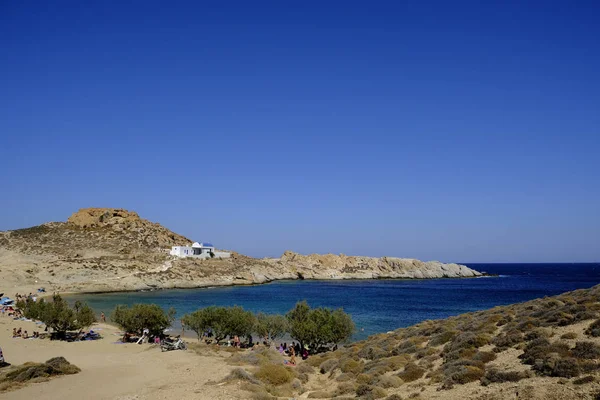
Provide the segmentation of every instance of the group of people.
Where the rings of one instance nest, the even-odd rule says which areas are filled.
[[[296,355],[301,356],[302,360],[306,360],[309,355],[309,349],[307,345],[304,345],[304,347],[301,347],[300,343],[293,342],[289,347],[285,342],[278,347],[278,351],[282,354],[288,355],[290,357],[289,364],[296,365]]]
[[[17,328],[13,328],[13,332],[12,337],[15,338],[21,338],[25,339],[34,338],[38,338],[40,337],[40,333],[36,331],[34,331],[30,337],[27,331],[28,330],[23,330],[19,326],[18,330]]]
[[[30,292],[28,295],[22,294],[24,295],[22,295],[18,293],[15,294],[15,298],[17,302],[22,301],[30,300],[35,301],[37,300],[37,296],[36,296]]]

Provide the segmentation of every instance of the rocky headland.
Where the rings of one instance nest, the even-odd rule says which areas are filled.
[[[229,259],[208,259],[176,258],[168,254],[171,246],[192,244],[191,240],[175,233],[160,225],[139,217],[137,213],[121,209],[107,208],[86,208],[75,213],[65,222],[51,222],[30,228],[0,232],[0,269],[2,277],[2,289],[28,291],[44,285],[47,290],[75,292],[97,292],[255,284],[287,279],[375,279],[392,278],[415,279],[478,277],[481,273],[459,264],[447,264],[435,261],[425,262],[413,259],[387,257],[377,258],[327,254],[301,255],[287,250],[280,258],[256,259],[234,252]]]

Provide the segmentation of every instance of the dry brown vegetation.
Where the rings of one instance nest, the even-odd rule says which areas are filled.
[[[428,321],[389,333],[376,335],[332,352],[314,356],[294,369],[264,369],[261,376],[254,375],[264,386],[287,385],[295,378],[301,376],[301,391],[292,390],[295,395],[308,391],[308,398],[443,398],[439,393],[452,393],[464,385],[475,394],[478,387],[492,392],[478,398],[506,398],[507,393],[492,391],[503,384],[532,385],[571,385],[573,398],[595,398],[600,374],[600,331],[600,286],[589,289],[576,291],[553,297],[461,315],[443,320]],[[259,356],[258,364],[248,355],[248,364],[260,365],[265,356]],[[569,398],[559,390],[556,398]],[[240,361],[242,356],[235,356],[234,360]],[[273,396],[276,391],[266,389]],[[265,375],[274,376],[270,381]]]
[[[70,364],[67,360],[62,357],[55,357],[43,363],[26,363],[22,365],[9,367],[2,371],[0,375],[0,392],[17,389],[29,383],[42,382],[54,376],[76,374],[81,370],[74,365]]]

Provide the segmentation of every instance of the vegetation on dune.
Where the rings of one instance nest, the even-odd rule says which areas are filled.
[[[80,372],[79,368],[72,364],[62,357],[55,357],[43,363],[26,363],[20,366],[15,366],[8,369],[0,375],[0,392],[6,391],[18,388],[31,381],[36,382],[46,380],[53,376],[73,374]]]
[[[122,305],[116,306],[109,318],[126,332],[142,335],[144,329],[148,329],[151,335],[162,335],[164,330],[168,328],[174,320],[176,312],[173,308],[166,311],[156,304],[135,304],[130,307]]]
[[[19,301],[17,305],[25,317],[41,321],[48,327],[52,329],[54,338],[64,338],[67,331],[79,330],[87,327],[93,324],[96,320],[93,310],[87,304],[77,301],[73,307],[70,307],[66,301],[60,295],[56,294],[52,296],[52,301],[48,301],[41,299],[34,301],[30,299]]]
[[[354,343],[329,353],[315,355],[306,362],[308,376],[318,374],[328,382],[311,397],[323,395],[374,398],[397,390],[404,385],[435,385],[442,390],[471,382],[478,382],[482,385],[492,385],[504,382],[516,382],[538,376],[572,379],[574,384],[581,385],[597,381],[596,373],[600,370],[600,346],[596,340],[578,340],[580,335],[562,328],[593,319],[584,333],[590,338],[600,337],[600,290],[599,286],[591,289],[580,290],[553,297],[461,315],[443,320],[425,322],[385,334],[375,335],[364,341]],[[300,303],[287,315],[302,323],[297,327],[291,326],[295,338],[308,338],[315,325],[308,316],[308,307]],[[511,349],[520,367],[494,363],[498,356]],[[315,315],[314,321],[319,321],[320,315]]]

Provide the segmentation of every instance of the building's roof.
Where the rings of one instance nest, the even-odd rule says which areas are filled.
[[[202,243],[202,247],[214,247],[213,244],[209,243]]]
[[[192,248],[201,248],[202,246],[200,243],[196,242],[192,245]]]

